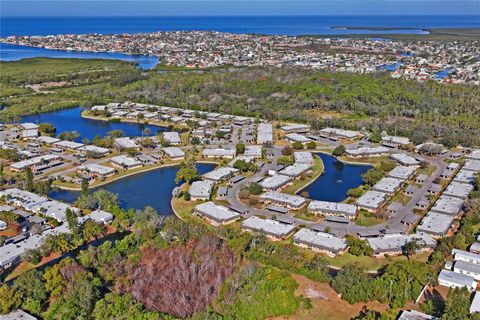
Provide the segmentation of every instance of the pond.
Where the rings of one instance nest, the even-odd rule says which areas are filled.
[[[160,215],[169,215],[173,214],[171,203],[172,191],[177,185],[175,181],[176,174],[180,167],[176,166],[174,167],[165,167],[137,174],[121,179],[100,187],[118,195],[121,207],[126,208],[142,209],[146,206],[151,206],[155,208]],[[51,198],[66,202],[73,203],[79,195],[80,191],[55,190],[48,194]],[[215,169],[215,164],[209,164],[201,163],[197,165],[199,175]],[[184,183],[180,181],[179,185]],[[95,191],[94,188],[91,192]]]
[[[158,132],[167,131],[167,128],[158,126],[141,124],[142,123],[114,122],[82,118],[80,115],[84,109],[79,107],[71,109],[67,109],[25,116],[21,118],[21,122],[32,122],[38,124],[48,122],[53,124],[57,130],[57,134],[67,131],[75,131],[79,133],[81,137],[76,140],[80,141],[84,138],[91,140],[96,136],[106,136],[109,131],[114,130],[122,130],[125,134],[125,136],[142,136],[146,128],[150,129],[150,135],[154,135]]]
[[[299,193],[306,191],[311,199],[316,200],[340,202],[347,198],[347,192],[349,189],[359,187],[363,182],[361,175],[373,167],[369,165],[350,164],[339,161],[335,157],[328,154],[320,153],[317,155],[322,159],[324,166],[324,171],[322,175],[309,185],[300,191]]]
[[[0,61],[16,61],[28,58],[35,58],[39,57],[52,58],[63,58],[86,59],[109,59],[126,61],[135,63],[138,69],[145,70],[150,70],[156,67],[159,62],[159,58],[156,56],[140,55],[133,55],[111,52],[89,52],[77,51],[57,50],[25,46],[0,43]]]

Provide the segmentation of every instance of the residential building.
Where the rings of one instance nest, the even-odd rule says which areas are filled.
[[[240,218],[240,214],[230,209],[223,206],[217,205],[212,202],[208,202],[197,205],[194,209],[194,214],[202,217],[207,220],[211,224],[217,226],[232,223]]]
[[[342,254],[346,252],[348,248],[346,240],[342,238],[339,238],[327,233],[313,230],[312,229],[302,228],[295,234],[293,238],[293,242],[295,245],[319,252],[323,253],[329,256],[334,257]]]
[[[239,172],[238,171],[240,170],[234,168],[228,167],[220,167],[206,173],[202,176],[204,179],[214,181],[212,182],[217,182],[229,179]]]
[[[354,219],[356,215],[357,209],[356,205],[342,203],[323,201],[311,201],[308,207],[308,213],[321,214],[327,216],[333,216],[346,217],[350,219]]]
[[[387,194],[382,192],[374,191],[369,190],[359,198],[355,202],[358,207],[366,210],[370,212],[377,212],[383,205],[386,202],[387,198]]]
[[[473,292],[476,288],[477,284],[474,278],[470,276],[462,274],[457,273],[449,270],[443,269],[440,273],[438,277],[438,282],[440,285],[452,288],[467,288],[468,291]]]
[[[191,200],[208,200],[210,199],[213,188],[214,182],[212,181],[194,181],[189,188],[189,193],[191,197]]]
[[[295,229],[295,225],[287,224],[275,220],[267,219],[262,219],[255,216],[252,216],[242,222],[242,229],[253,232],[259,232],[264,234],[272,240],[276,240],[285,239],[292,235]]]
[[[110,159],[110,163],[115,166],[123,169],[126,170],[138,168],[142,166],[141,162],[133,158],[123,155],[120,155],[113,157]]]
[[[162,150],[166,157],[170,159],[171,160],[181,160],[185,159],[185,152],[181,149],[177,147],[165,147],[167,148],[162,148]]]
[[[259,197],[260,201],[286,207],[294,210],[298,210],[303,207],[306,203],[306,199],[302,197],[294,195],[287,194],[274,191],[269,191],[264,193]]]
[[[77,168],[77,172],[87,175],[93,178],[97,178],[104,179],[110,176],[115,175],[116,171],[114,168],[109,167],[93,163],[89,164],[86,164],[81,166]]]
[[[292,181],[291,177],[284,175],[276,174],[274,175],[266,178],[260,182],[260,186],[261,185],[263,189],[270,190],[278,190],[282,188]]]

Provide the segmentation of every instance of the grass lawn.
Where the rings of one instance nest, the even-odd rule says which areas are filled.
[[[317,221],[321,220],[322,216],[313,214],[307,212],[307,208],[305,207],[298,211],[295,211],[295,215],[294,213],[295,218],[302,219],[308,221],[319,222]]]
[[[375,215],[361,209],[355,221],[356,225],[363,226],[367,227],[379,224],[380,223],[384,222],[384,220],[377,217]]]
[[[347,162],[365,164],[369,164],[375,167],[376,167],[380,166],[383,162],[388,161],[388,156],[373,157],[357,158],[351,158],[346,156],[345,156],[338,157],[339,160]]]
[[[425,174],[429,176],[430,176],[434,173],[437,168],[437,167],[433,165],[429,165],[428,167],[419,169],[419,174]]]
[[[401,203],[402,205],[406,205],[411,199],[411,197],[404,195],[402,191],[398,192],[391,198],[390,203],[397,202]]]

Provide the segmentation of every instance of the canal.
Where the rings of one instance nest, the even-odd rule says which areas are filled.
[[[359,187],[363,182],[361,175],[373,167],[369,165],[352,164],[341,162],[333,156],[323,153],[316,154],[322,159],[324,166],[324,170],[321,176],[309,185],[297,193],[299,194],[304,191],[308,192],[310,198],[314,200],[341,202],[347,198],[347,192],[349,189]]]

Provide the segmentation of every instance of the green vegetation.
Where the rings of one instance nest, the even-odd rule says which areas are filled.
[[[0,84],[22,92],[25,84],[45,83],[50,81],[65,82],[62,87],[48,87],[48,93],[23,93],[1,98],[0,102],[7,107],[0,115],[0,121],[13,120],[14,116],[77,106],[84,106],[115,101],[134,100],[140,102],[252,116],[260,116],[267,119],[285,120],[310,123],[314,129],[331,126],[353,129],[364,129],[410,137],[414,143],[432,140],[451,146],[460,144],[468,146],[479,144],[480,131],[480,89],[474,86],[454,85],[444,85],[432,82],[421,83],[402,79],[393,79],[385,74],[367,74],[334,73],[296,68],[251,68],[206,70],[202,73],[174,70],[161,74],[137,71],[132,64],[115,61],[89,60],[29,59],[19,62],[2,62]],[[136,73],[141,74],[121,83],[113,80]]]

